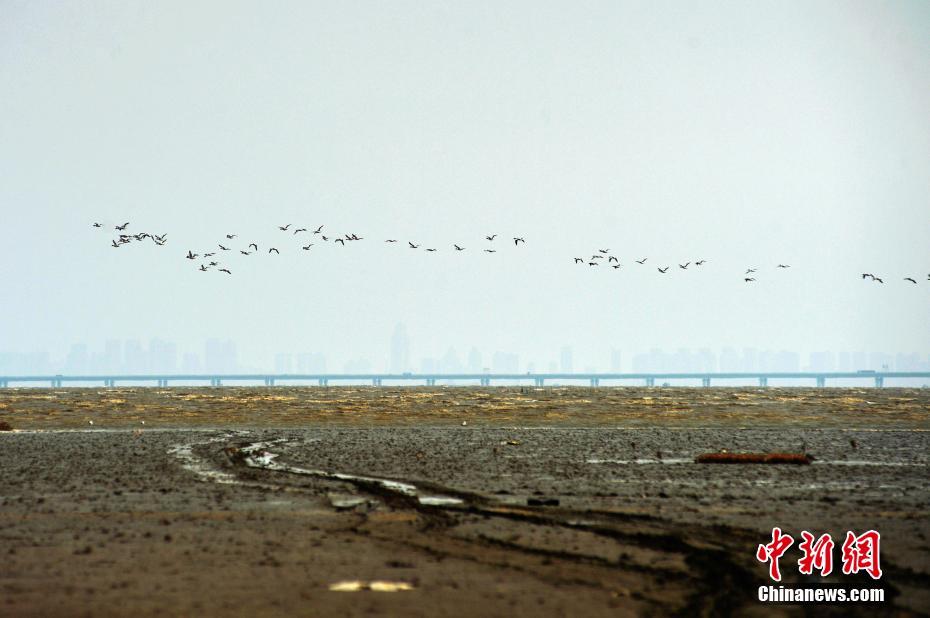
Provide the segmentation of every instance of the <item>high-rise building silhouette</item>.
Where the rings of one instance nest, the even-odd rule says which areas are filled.
[[[404,324],[399,323],[395,325],[391,340],[391,348],[390,371],[393,373],[402,373],[410,370],[410,341]]]

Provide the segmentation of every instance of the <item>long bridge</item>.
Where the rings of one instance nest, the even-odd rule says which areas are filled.
[[[367,383],[381,387],[385,382],[418,383],[433,387],[437,382],[452,383],[476,383],[481,386],[490,386],[492,382],[531,383],[536,386],[544,386],[546,382],[571,383],[581,382],[597,388],[604,381],[640,383],[650,387],[669,380],[699,381],[702,386],[709,387],[713,381],[728,380],[757,381],[760,386],[769,386],[769,381],[810,380],[819,387],[825,387],[827,380],[854,379],[873,383],[875,387],[883,387],[885,379],[930,379],[930,371],[863,371],[837,372],[695,372],[613,373],[380,373],[337,374],[331,373],[297,374],[262,373],[240,374],[158,374],[40,375],[0,376],[0,388],[46,384],[52,387],[61,387],[65,385],[86,386],[101,384],[106,387],[114,387],[117,382],[124,384],[151,384],[158,387],[166,387],[171,383],[202,383],[217,387],[232,383],[259,383],[269,387],[282,383],[306,383],[328,386],[330,382]]]

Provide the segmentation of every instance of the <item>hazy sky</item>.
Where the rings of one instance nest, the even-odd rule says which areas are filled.
[[[0,350],[64,352],[75,341],[161,337],[195,350],[210,336],[236,340],[243,358],[265,362],[276,351],[324,351],[335,369],[350,358],[386,359],[393,324],[406,322],[414,357],[442,355],[447,348],[509,351],[544,365],[566,344],[575,347],[576,366],[605,363],[611,347],[630,355],[651,348],[742,346],[930,353],[930,2],[275,2],[49,2],[0,0]],[[183,255],[212,248],[227,233],[239,233],[235,249],[252,241],[281,248],[281,255],[222,256],[233,274],[201,273]],[[286,223],[365,237],[347,247],[321,243],[305,253],[298,239],[275,228]],[[168,232],[169,243],[109,248],[113,225],[127,221],[131,231]],[[608,246],[624,268],[576,266],[571,259]],[[497,254],[481,253],[491,232],[499,234]],[[433,254],[407,249],[406,240],[441,249]],[[708,264],[682,272],[675,264],[701,258]],[[859,280],[865,271],[884,276],[885,286]],[[741,280],[747,267],[759,267],[754,285]],[[516,250],[508,239],[517,234],[527,241]]]

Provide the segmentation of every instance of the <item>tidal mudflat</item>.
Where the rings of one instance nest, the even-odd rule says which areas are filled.
[[[799,538],[801,530],[830,534],[841,544],[846,531],[880,530],[883,577],[877,583],[865,575],[800,576],[795,546],[781,561],[786,584],[886,588],[885,603],[832,607],[837,614],[922,614],[930,609],[930,391],[925,389],[529,388],[176,388],[158,389],[13,389],[0,391],[0,418],[15,429],[0,434],[0,609],[4,615],[271,615],[275,614],[494,615],[799,615],[832,611],[828,606],[762,605],[755,599],[758,586],[768,584],[767,567],[754,558],[775,525]],[[693,463],[697,454],[719,452],[809,452],[812,465],[705,465]]]

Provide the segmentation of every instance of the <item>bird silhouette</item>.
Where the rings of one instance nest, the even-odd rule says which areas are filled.
[[[747,282],[752,282],[757,281],[753,278],[744,278],[744,281]]]
[[[641,260],[635,260],[637,263],[642,265],[643,264],[647,261],[648,258],[644,258]]]
[[[413,243],[409,241],[408,240],[408,244],[410,248],[415,249],[419,248],[420,245],[416,245]]]
[[[428,252],[435,252],[438,250],[434,248],[428,248],[424,250]]]
[[[129,222],[123,223],[125,224],[115,226],[115,230],[120,231],[126,230],[129,224]]]
[[[590,261],[592,262],[588,262],[588,265],[591,266],[596,266],[599,264],[596,262]]]
[[[324,226],[325,225],[320,225],[317,229],[312,232],[315,234],[320,234]]]
[[[619,259],[614,256],[609,256],[608,258],[608,262],[612,262],[611,261],[615,262],[619,264]]]
[[[231,273],[228,269],[224,268],[223,269],[219,269],[219,272],[223,272],[231,275]]]
[[[494,235],[486,236],[486,238],[488,241],[492,241],[496,238],[497,234],[492,234]]]
[[[298,233],[302,232],[306,232],[308,230],[305,228],[297,228],[299,229],[295,229],[293,233],[295,235]]]
[[[209,269],[202,264],[201,264],[199,268],[200,271],[206,272]]]
[[[387,243],[395,243],[398,241],[395,239],[388,239],[384,241]]]
[[[862,273],[861,276],[862,279],[871,278],[874,280],[875,278],[873,274],[869,273]]]
[[[690,262],[686,262],[685,264],[678,264],[680,269],[687,269],[687,268],[690,264]]]
[[[756,269],[750,268],[748,268],[745,274],[755,273],[756,271]]]
[[[95,222],[93,224],[94,229],[95,228],[101,228],[102,226],[102,224]]]
[[[257,244],[253,243],[250,243],[249,246],[249,248],[254,248],[257,252],[258,248]]]
[[[209,253],[207,253],[203,254],[203,257],[211,257],[215,255],[215,253],[213,252]]]
[[[212,261],[210,263],[209,261],[209,266],[217,266],[218,264],[218,262]]]
[[[785,269],[790,268],[790,265],[783,264],[779,264],[778,263],[777,268],[780,268]]]
[[[702,266],[705,262],[706,264],[706,260],[702,259],[703,260],[697,261],[695,263],[696,266]]]
[[[283,231],[287,231],[290,228],[291,224],[288,224],[284,226],[279,226],[279,230]]]
[[[884,283],[883,279],[876,277],[873,276],[873,281],[875,281],[882,284]]]
[[[272,251],[273,252],[280,255],[279,249],[272,247],[268,250],[269,255]]]
[[[237,237],[237,235],[235,234],[226,234],[226,238],[230,240],[231,240]]]
[[[916,284],[917,282],[916,280],[910,277],[905,277],[903,280],[913,282],[911,283]]]
[[[667,265],[664,269],[662,268],[657,268],[658,271],[663,274],[667,272],[669,268]]]
[[[584,263],[584,259],[582,258],[575,257],[574,260],[575,263]]]
[[[466,249],[463,247],[461,247],[456,244],[453,245],[456,251],[462,251]]]
[[[115,248],[119,248],[120,244],[116,240],[112,240],[111,242],[112,244],[111,246]]]
[[[497,250],[489,249],[484,249],[484,252],[491,253],[495,253],[496,251]]]
[[[608,254],[610,250],[611,249],[599,249],[598,251],[603,254]]]
[[[523,242],[525,244],[525,238],[515,237],[513,239],[516,247],[520,242]]]
[[[312,243],[304,246],[302,246],[303,251],[304,250],[310,250],[310,249],[313,245]]]
[[[251,252],[246,251],[244,250],[240,250],[240,253],[243,255],[251,255]]]
[[[621,268],[621,264],[618,263],[614,265],[613,264],[612,268],[617,269]]]
[[[186,258],[192,260],[197,258],[198,256],[198,254],[191,253],[193,252],[189,250],[187,255]]]
[[[225,251],[231,250],[230,249],[222,245],[223,244],[218,244],[219,249]]]
[[[323,235],[321,235],[322,240],[324,241],[328,241],[330,239],[327,236]]]
[[[344,247],[345,245],[345,240],[341,238],[337,238],[336,240],[335,238],[335,242],[341,243]]]

